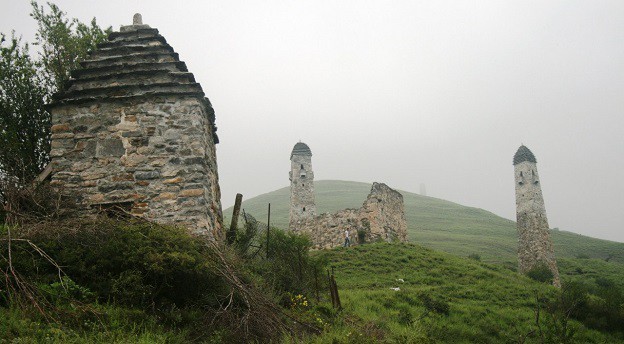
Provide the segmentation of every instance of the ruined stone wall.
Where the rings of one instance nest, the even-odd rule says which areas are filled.
[[[539,177],[537,170],[536,163],[529,161],[524,161],[514,165],[515,173],[516,205],[517,211],[517,228],[519,237],[518,256],[519,271],[525,273],[529,271],[538,264],[543,263],[550,269],[553,275],[553,285],[560,286],[559,274],[556,261],[552,242],[549,232],[549,227]]]
[[[93,213],[111,204],[127,204],[130,213],[161,223],[175,223],[217,237],[221,235],[222,220],[214,141],[206,102],[196,98],[156,97],[147,101],[139,99],[74,106],[57,106],[52,111],[52,148],[51,152],[53,171],[51,184],[60,188],[62,192],[77,201],[81,213]]]
[[[399,241],[403,242],[407,241],[407,225],[404,210],[403,195],[382,183],[373,183],[371,191],[362,207],[358,209],[346,209],[333,214],[324,213],[313,218],[301,220],[294,223],[291,229],[307,235],[311,238],[314,248],[321,249],[336,247],[343,245],[345,238],[345,230],[349,230],[351,245],[357,245],[361,239],[365,242],[388,241],[386,242]],[[358,238],[358,233],[363,236]]]

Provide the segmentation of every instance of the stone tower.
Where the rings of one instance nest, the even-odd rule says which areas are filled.
[[[545,264],[551,271],[553,275],[553,284],[558,287],[560,286],[559,274],[554,253],[552,241],[549,234],[549,229],[539,177],[537,170],[535,155],[523,144],[514,155],[513,162],[515,173],[515,183],[517,218],[517,227],[519,238],[518,257],[519,269],[520,273],[526,273],[539,264]]]
[[[78,212],[86,215],[100,212],[121,211],[156,222],[178,224],[217,239],[221,237],[222,217],[215,148],[218,139],[216,135],[215,114],[211,104],[192,74],[158,30],[142,23],[141,15],[136,14],[132,25],[122,26],[119,32],[114,32],[81,64],[83,68],[74,72],[66,91],[57,95],[49,106],[52,116],[51,184],[76,202]]]
[[[289,173],[291,196],[290,194],[290,217],[289,228],[292,230],[297,230],[297,223],[302,220],[312,219],[316,214],[316,210],[314,188],[314,174],[312,168],[311,160],[312,154],[310,149],[304,142],[298,142],[294,147],[291,154],[291,170]]]

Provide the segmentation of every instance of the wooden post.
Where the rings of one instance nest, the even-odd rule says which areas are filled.
[[[318,270],[316,266],[314,268],[315,287],[315,294],[317,302],[318,303],[320,303],[319,287],[318,274]]]
[[[336,283],[333,270],[334,270],[332,266],[332,271],[330,275],[329,269],[327,272],[328,274],[329,285],[330,289],[330,293],[332,301],[332,306],[337,309],[340,310],[342,309],[341,303],[338,291],[337,283]]]
[[[335,296],[333,287],[331,275],[329,270],[327,270],[328,283],[330,292],[330,296],[332,303],[333,308],[336,308]]]
[[[342,308],[338,290],[337,283],[336,283],[334,275],[332,274],[331,278],[332,280],[332,284],[334,291],[336,302],[336,308],[339,310],[343,309]]]
[[[266,258],[268,259],[270,254],[269,251],[269,244],[270,224],[271,206],[270,202],[268,205],[268,211],[267,228],[267,232],[266,251]]]
[[[229,245],[233,244],[235,240],[236,236],[237,224],[240,213],[241,206],[243,194],[237,193],[234,206],[231,224],[229,229],[226,235],[226,240]]]

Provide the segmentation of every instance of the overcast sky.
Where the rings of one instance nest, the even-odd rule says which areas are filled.
[[[211,1],[56,0],[56,4],[71,16],[86,22],[95,16],[101,26],[131,25],[133,13],[142,12],[144,23],[159,29],[194,74],[215,107],[220,141],[217,154],[224,209],[232,204],[237,191],[249,198],[288,185],[289,153],[299,139],[311,146],[316,180],[334,179],[385,183],[394,188],[415,192],[425,182],[428,195],[491,211],[515,221],[515,205],[512,157],[522,142],[536,154],[550,226],[595,237],[624,241],[624,1],[437,1],[343,1],[329,0],[291,1]],[[0,0],[0,33],[14,29],[28,41],[33,41],[37,24],[29,17],[30,6],[27,0]]]

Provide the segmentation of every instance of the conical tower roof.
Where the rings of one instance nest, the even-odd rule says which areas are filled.
[[[521,145],[515,154],[513,160],[513,165],[519,164],[519,163],[527,161],[529,162],[536,163],[536,159],[534,155],[526,146],[522,145]]]
[[[293,156],[293,155],[306,156],[312,156],[312,155],[311,151],[308,145],[302,142],[299,142],[295,144],[291,153],[291,160]]]

